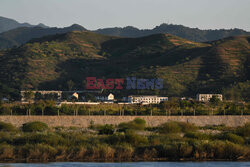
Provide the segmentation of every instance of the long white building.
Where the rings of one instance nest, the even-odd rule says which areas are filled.
[[[168,101],[168,97],[152,96],[148,95],[150,96],[140,95],[142,96],[135,95],[137,96],[129,96],[128,98],[128,102],[132,104],[140,104],[138,103],[147,104],[158,104],[163,101]]]

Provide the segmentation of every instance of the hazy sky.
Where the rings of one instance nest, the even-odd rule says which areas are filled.
[[[74,23],[80,24],[88,29],[93,29],[118,26],[121,27],[131,25],[140,28],[152,28],[162,23],[182,24],[182,25],[204,29],[233,28],[241,28],[250,31],[250,0],[0,0],[0,16],[12,18],[20,22],[27,22],[33,24],[43,23],[49,26],[57,26],[61,27],[68,26]]]

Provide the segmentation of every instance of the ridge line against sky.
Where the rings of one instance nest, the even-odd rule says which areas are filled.
[[[163,23],[176,24],[180,24],[189,27],[203,29],[224,29],[239,28],[250,32],[250,0],[169,0],[88,0],[0,0],[0,16],[6,17],[16,20],[21,23],[26,22],[34,25],[42,23],[51,27],[65,27],[77,23],[90,30],[95,30],[100,28],[133,26],[142,29],[151,29]]]

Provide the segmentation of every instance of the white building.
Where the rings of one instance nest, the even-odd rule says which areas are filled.
[[[134,104],[142,103],[143,104],[159,104],[159,103],[164,101],[168,101],[168,97],[151,96],[145,96],[141,95],[143,96],[129,96],[128,98],[128,102]]]
[[[96,95],[95,98],[99,101],[114,101],[114,94],[110,93],[108,95],[102,94]]]
[[[74,93],[73,93],[71,98],[73,98],[78,99],[79,97],[78,93],[76,92]]]
[[[196,99],[197,101],[208,102],[209,102],[210,99],[214,96],[215,96],[221,100],[222,102],[223,98],[222,94],[197,94]]]

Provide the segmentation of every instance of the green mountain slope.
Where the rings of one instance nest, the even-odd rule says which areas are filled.
[[[73,89],[85,89],[86,84],[85,77],[112,78],[124,78],[134,76],[141,78],[160,78],[164,79],[164,89],[160,91],[139,90],[133,91],[124,90],[115,92],[124,95],[141,93],[145,94],[156,93],[171,96],[193,96],[197,93],[220,93],[225,89],[230,88],[239,83],[245,85],[250,78],[249,75],[250,36],[232,37],[208,43],[199,43],[190,41],[168,34],[159,34],[138,38],[122,38],[100,35],[95,33],[84,31],[85,32],[75,31],[70,33],[48,36],[34,40],[18,48],[0,53],[0,78],[2,90],[7,87],[18,90],[23,89],[68,90],[68,81],[72,80],[74,83]]]
[[[30,40],[35,38],[39,38],[44,36],[51,35],[60,34],[73,31],[82,31],[86,30],[85,28],[79,25],[76,24],[72,25],[73,26],[62,28],[52,28],[32,27],[22,27],[11,30],[0,34],[0,49],[10,48],[14,46],[19,46],[23,44],[24,44]]]
[[[216,40],[232,36],[246,35],[250,35],[250,32],[245,31],[240,29],[233,29],[227,30],[223,29],[217,30],[201,30],[197,28],[191,28],[180,25],[164,24],[160,24],[162,25],[156,27],[152,29],[141,30],[130,26],[122,28],[109,28],[99,29],[92,32],[94,32],[105,35],[116,36],[128,38],[134,38],[143,37],[151,35],[158,34],[162,33],[163,34],[167,33],[183,38],[193,41],[199,42],[203,42]],[[0,34],[0,49],[13,48],[11,47],[18,46],[24,44],[30,40],[35,38],[39,38],[48,35],[52,35],[64,33],[74,31],[83,31],[87,29],[79,25],[75,24],[71,26],[63,28],[50,28],[42,26],[35,27],[30,25],[25,26],[14,29],[1,33]],[[1,28],[1,22],[0,25]]]
[[[94,32],[107,35],[110,35],[124,37],[136,37],[134,38],[141,37],[151,35],[153,34],[166,33],[181,37],[192,41],[201,42],[211,41],[232,36],[246,35],[250,35],[250,32],[245,31],[240,29],[232,29],[224,30],[226,29],[212,30],[203,30],[196,28],[192,28],[186,27],[182,25],[164,24],[159,25],[161,26],[156,26],[155,28],[151,29],[140,29],[133,27],[130,26],[122,28],[117,27],[111,28],[109,28],[99,29]]]

